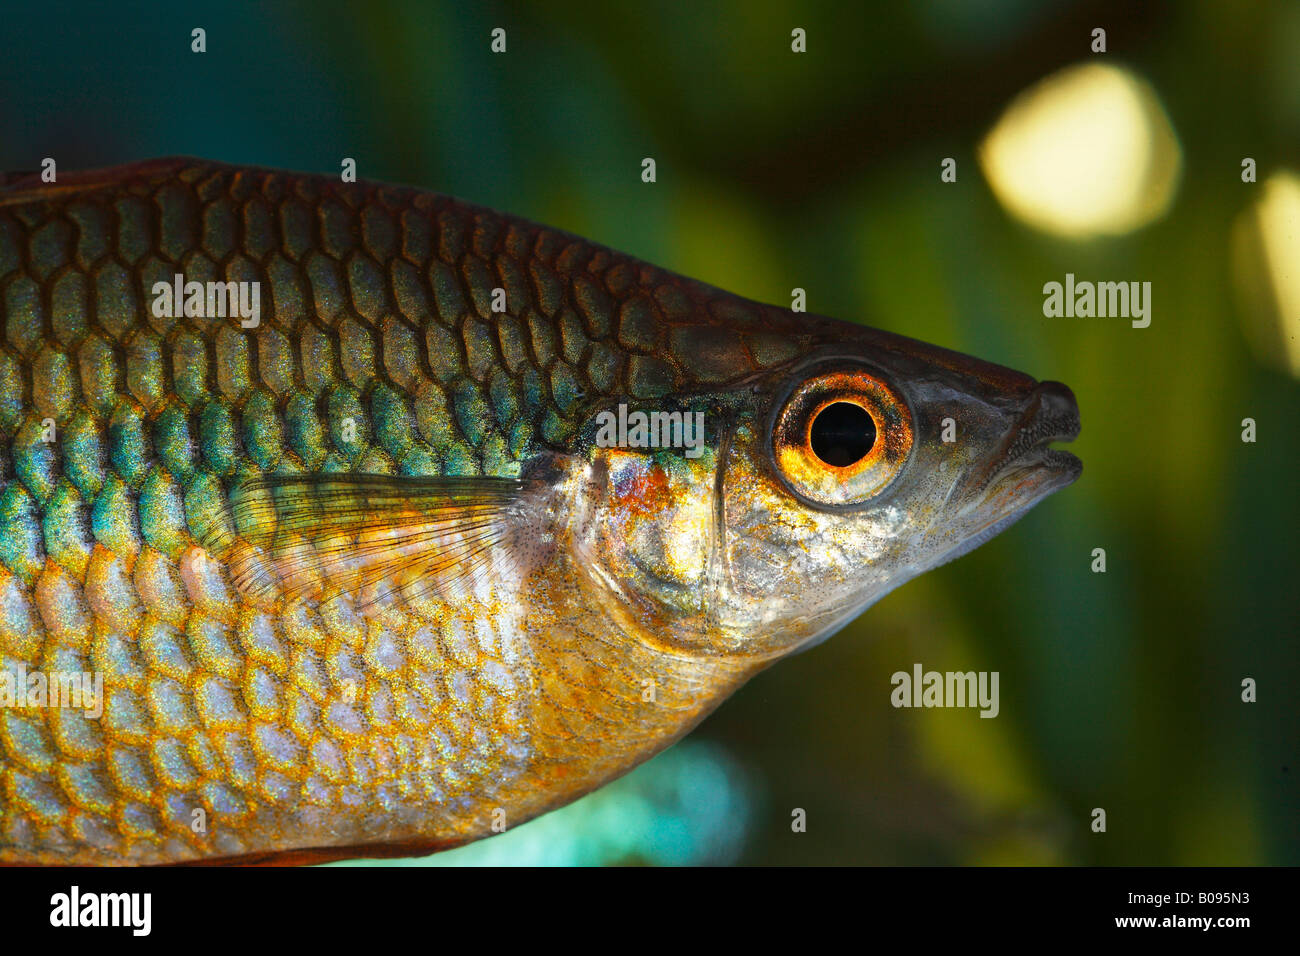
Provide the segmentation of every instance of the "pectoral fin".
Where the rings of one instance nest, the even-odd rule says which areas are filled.
[[[235,587],[259,599],[322,599],[346,593],[366,606],[398,591],[409,597],[465,585],[492,563],[508,560],[507,538],[528,483],[519,479],[484,477],[454,478],[417,478],[380,475],[308,474],[258,477],[242,483],[231,492],[229,517],[200,533],[201,543],[228,565]]]

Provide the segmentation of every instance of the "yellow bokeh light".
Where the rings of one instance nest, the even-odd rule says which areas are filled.
[[[1233,257],[1234,275],[1243,300],[1246,333],[1256,355],[1263,363],[1279,367],[1300,378],[1300,176],[1290,170],[1273,174],[1262,184],[1258,200],[1238,218],[1233,231]]]
[[[1073,238],[1124,234],[1155,220],[1167,210],[1177,190],[1181,172],[1181,152],[1169,121],[1152,87],[1125,68],[1093,63],[1065,68],[1017,96],[980,145],[979,158],[985,175],[1001,204],[1023,222],[1047,232]]]

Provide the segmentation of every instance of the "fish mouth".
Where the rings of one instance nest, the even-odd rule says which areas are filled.
[[[1080,429],[1079,409],[1072,391],[1062,383],[1045,380],[1035,387],[1020,417],[972,476],[969,493],[983,501],[1010,495],[1014,500],[1023,501],[1027,494],[1034,500],[1070,484],[1080,476],[1083,463],[1074,454],[1048,446],[1058,442],[1069,442],[1078,436]]]
[[[925,569],[932,568],[959,558],[1008,528],[1045,497],[1075,481],[1081,475],[1082,463],[1074,454],[1050,447],[1053,442],[1071,442],[1080,432],[1079,412],[1073,393],[1066,385],[1048,380],[1034,387],[1022,412],[1002,440],[974,468],[968,479],[956,488],[950,498],[963,502],[958,511],[971,525],[961,541],[941,553]]]

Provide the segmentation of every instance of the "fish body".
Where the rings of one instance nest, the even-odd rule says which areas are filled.
[[[1080,472],[1077,460],[1046,445],[1078,433],[1069,389],[893,334],[746,300],[556,230],[420,190],[179,158],[0,187],[0,863],[115,864],[319,859],[432,851],[487,836],[571,801],[670,746],[762,667],[828,635],[901,582],[982,542]],[[89,676],[81,701],[55,703],[75,674]]]

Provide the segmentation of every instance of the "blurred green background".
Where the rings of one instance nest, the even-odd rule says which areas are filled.
[[[1084,478],[989,544],[893,593],[833,639],[758,676],[679,747],[572,807],[435,863],[1300,864],[1297,478],[1300,444],[1295,288],[1300,218],[1287,206],[1277,236],[1235,241],[1272,178],[1300,168],[1300,5],[1293,2],[1030,2],[1026,0],[928,0],[883,4],[743,0],[629,4],[408,2],[104,4],[6,4],[0,36],[0,167],[24,169],[54,155],[62,170],[177,154],[333,173],[351,155],[362,177],[417,184],[558,226],[755,299],[788,304],[792,287],[807,289],[809,310],[894,330],[1070,384],[1082,406]],[[1182,164],[1156,222],[1089,241],[1051,235],[1014,218],[979,167],[979,144],[1016,96],[1057,71],[1088,60],[1115,65],[1153,91],[1173,136],[1162,159]],[[1002,714],[984,721],[972,710],[894,710],[889,675],[917,663],[934,670],[998,670]],[[1082,278],[1152,282],[1152,323],[1043,317],[1043,285],[1070,272]],[[1161,169],[1151,163],[1134,181],[1149,196]],[[507,29],[507,54],[489,52],[492,28]],[[207,53],[190,53],[191,28],[207,29]],[[1242,158],[1257,160],[1260,183],[1242,183]],[[1258,680],[1258,703],[1241,703],[1241,680]],[[1107,809],[1107,833],[1090,832],[1092,808]],[[640,161],[655,157],[659,181],[642,183]],[[1094,27],[1107,30],[1107,53],[1089,51]],[[940,182],[942,158],[957,160],[957,182]],[[791,53],[793,28],[807,30],[807,53]],[[1107,573],[1089,571],[1096,547],[1107,549]],[[1257,421],[1257,443],[1240,441],[1245,417]],[[807,811],[807,832],[791,832],[793,809]],[[1271,268],[1252,270],[1273,240]]]

